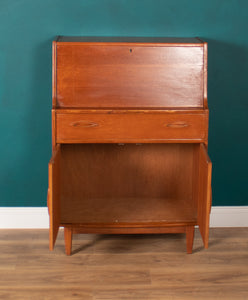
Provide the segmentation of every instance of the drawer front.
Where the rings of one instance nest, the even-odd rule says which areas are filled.
[[[56,143],[95,143],[108,142],[119,143],[123,142],[127,143],[138,142],[196,142],[207,140],[208,124],[208,114],[191,114],[187,113],[183,114],[161,113],[148,113],[138,114],[134,113],[124,114],[109,114],[93,113],[89,114],[79,113],[56,113]]]

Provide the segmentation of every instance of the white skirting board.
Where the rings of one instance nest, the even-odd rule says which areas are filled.
[[[35,229],[42,228],[49,228],[49,220],[48,211],[46,207],[0,207],[0,229],[9,229],[13,228],[20,229],[31,228]],[[219,207],[215,206],[211,208],[210,223],[210,227],[248,227],[248,206],[225,206]]]

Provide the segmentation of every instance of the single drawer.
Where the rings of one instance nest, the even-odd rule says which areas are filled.
[[[56,112],[56,143],[113,143],[152,142],[150,143],[159,142],[198,142],[207,140],[208,124],[208,116],[207,112],[201,113],[143,113],[85,113],[72,112],[68,113],[60,112]]]

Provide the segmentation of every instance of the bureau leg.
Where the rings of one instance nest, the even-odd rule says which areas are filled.
[[[67,227],[64,227],[64,233],[65,249],[66,255],[71,255],[72,241],[72,229]]]
[[[187,226],[186,229],[186,241],[187,249],[187,253],[190,254],[192,253],[193,244],[194,236],[194,226]]]

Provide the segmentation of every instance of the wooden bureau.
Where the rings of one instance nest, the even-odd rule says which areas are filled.
[[[207,153],[209,112],[207,102],[207,43],[195,38],[107,38],[59,37],[53,44],[53,97],[52,120],[52,157],[49,163],[48,207],[50,216],[50,251],[54,248],[59,227],[64,227],[66,254],[71,255],[72,235],[78,233],[115,233],[119,234],[152,233],[186,233],[187,252],[192,253],[195,225],[199,226],[205,248],[208,248],[209,224],[209,217],[211,206],[211,179],[212,165]]]

